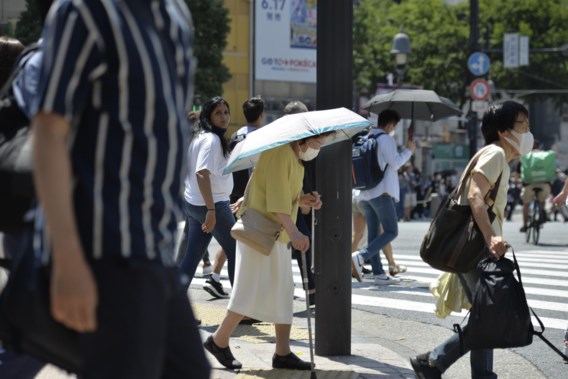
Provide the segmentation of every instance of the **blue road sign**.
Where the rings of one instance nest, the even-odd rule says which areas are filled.
[[[480,76],[485,75],[489,71],[490,65],[490,61],[488,56],[484,53],[480,52],[477,52],[470,55],[468,59],[468,68],[471,73],[476,76]]]

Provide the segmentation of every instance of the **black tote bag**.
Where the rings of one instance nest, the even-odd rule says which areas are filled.
[[[474,269],[481,257],[485,246],[484,238],[475,221],[469,205],[460,205],[458,201],[459,196],[465,189],[465,183],[477,161],[476,157],[470,164],[467,172],[458,186],[447,198],[439,208],[421,244],[420,253],[421,258],[432,267],[442,271],[456,273],[465,273]],[[487,203],[491,204],[487,211],[490,221],[493,222],[495,215],[492,211],[501,180],[502,173],[500,174],[493,188],[488,194]]]

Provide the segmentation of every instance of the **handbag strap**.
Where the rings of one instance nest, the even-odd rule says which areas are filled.
[[[237,218],[240,218],[247,208],[249,196],[250,188],[253,176],[254,176],[254,169],[250,176],[244,191],[243,197],[243,201],[240,208],[236,214]],[[297,202],[298,204],[300,200],[299,197],[292,203],[293,208]]]
[[[480,156],[475,156],[468,166],[467,172],[463,177],[459,184],[450,195],[451,197],[456,199],[460,196],[464,195],[461,191],[465,192],[465,183],[470,176],[472,171],[476,164]],[[502,176],[502,170],[491,191],[486,195],[485,202],[490,206],[488,210],[492,210],[499,189]],[[490,204],[489,204],[487,200],[491,200]]]

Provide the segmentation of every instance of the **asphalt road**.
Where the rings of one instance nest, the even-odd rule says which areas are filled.
[[[506,222],[504,229],[504,237],[514,247],[520,266],[529,304],[548,325],[544,334],[553,344],[562,350],[565,330],[568,325],[568,242],[568,223],[558,222],[550,222],[544,225],[541,234],[540,244],[536,246],[525,243],[525,235],[520,233],[520,214],[516,214],[512,222]],[[400,276],[404,279],[400,285],[387,287],[378,287],[354,284],[353,295],[369,296],[377,298],[378,302],[369,302],[371,305],[357,304],[357,298],[353,296],[353,307],[401,320],[411,320],[430,325],[438,325],[450,329],[453,323],[462,321],[463,317],[451,316],[445,319],[437,319],[431,310],[432,306],[424,308],[424,304],[435,304],[434,298],[429,294],[428,285],[435,276],[419,258],[419,248],[421,240],[430,223],[423,221],[413,221],[399,224],[399,237],[393,243],[395,259],[399,262],[408,266],[408,272]],[[533,364],[545,377],[553,379],[563,379],[567,377],[568,366],[543,342],[535,336],[533,344],[527,347],[512,350]],[[418,353],[429,350],[444,340],[445,336],[427,334],[414,344]],[[509,362],[503,362],[496,356],[495,366],[498,373],[499,366],[507,366]],[[400,355],[408,355],[408,349],[400,349]],[[391,344],[390,348],[397,351],[397,344]]]

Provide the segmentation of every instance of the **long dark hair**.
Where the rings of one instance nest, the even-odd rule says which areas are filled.
[[[215,126],[211,121],[211,116],[213,112],[218,105],[223,104],[226,106],[230,114],[230,106],[226,100],[218,96],[212,98],[203,104],[203,108],[199,116],[199,121],[195,125],[193,131],[193,137],[197,133],[202,131],[206,132],[210,132],[218,136],[220,140],[222,148],[223,154],[225,156],[229,155],[229,150],[227,141],[224,136],[226,130]]]

